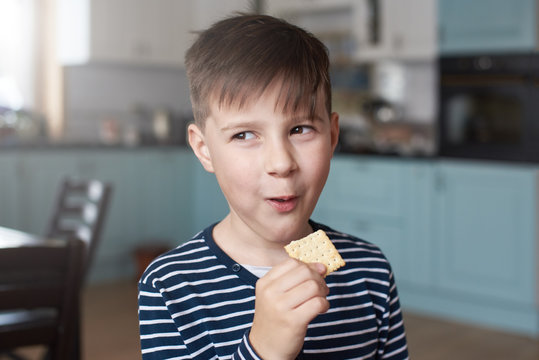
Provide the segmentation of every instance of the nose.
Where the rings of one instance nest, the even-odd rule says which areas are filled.
[[[265,144],[266,149],[264,153],[265,159],[264,158],[265,169],[267,173],[273,176],[282,177],[288,176],[295,171],[298,167],[294,154],[293,147],[285,141],[272,141]]]

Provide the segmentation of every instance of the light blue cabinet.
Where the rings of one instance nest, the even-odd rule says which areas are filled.
[[[436,232],[437,250],[434,256],[438,259],[435,269],[439,290],[449,298],[467,298],[477,306],[481,306],[483,315],[498,308],[507,313],[512,312],[511,317],[493,316],[483,320],[481,313],[472,312],[463,318],[468,320],[478,318],[490,325],[508,327],[523,331],[538,332],[537,303],[536,295],[538,278],[536,271],[538,238],[536,230],[537,208],[537,169],[530,166],[502,166],[479,163],[446,162],[437,166],[438,187],[436,195]],[[445,310],[458,312],[461,306],[456,306]]]
[[[90,275],[90,282],[133,276],[135,266],[133,252],[136,247],[153,243],[166,244],[171,247],[176,246],[187,240],[204,227],[223,218],[229,209],[213,174],[206,173],[188,148],[150,149],[136,149],[129,151],[122,149],[59,149],[12,151],[0,154],[0,226],[5,226],[37,234],[44,234],[53,209],[59,185],[64,176],[85,179],[99,179],[113,184],[113,192],[101,242],[97,250],[96,259]]]
[[[378,245],[389,260],[400,283],[415,284],[427,284],[432,281],[428,271],[430,258],[426,255],[430,248],[430,239],[428,235],[428,226],[421,222],[421,216],[428,212],[429,200],[423,194],[428,194],[428,187],[431,183],[429,167],[419,162],[414,163],[400,160],[347,156],[338,156],[333,161],[331,173],[313,218],[320,221],[337,230],[346,232]],[[416,190],[418,195],[413,195]]]
[[[449,54],[470,53],[532,51],[536,50],[538,42],[537,35],[537,0],[531,0],[446,0],[438,0],[439,36],[439,48],[441,53],[445,55]]]
[[[189,205],[193,202],[193,194],[190,190],[192,186],[192,153],[185,151],[158,151],[147,151],[138,155],[135,161],[136,166],[131,171],[132,178],[138,179],[136,186],[136,197],[144,206],[138,209],[141,218],[146,219],[143,224],[139,224],[138,229],[139,238],[169,239],[174,244],[178,244],[191,235],[192,212]],[[139,171],[146,168],[148,171]]]
[[[326,190],[329,196],[327,202],[330,207],[369,216],[380,217],[399,218],[402,214],[404,206],[402,183],[401,179],[406,164],[401,161],[392,161],[387,159],[379,160],[364,157],[346,156],[339,156],[333,160],[332,167]]]
[[[53,209],[54,203],[61,180],[65,174],[76,174],[78,161],[75,157],[68,153],[54,152],[24,152],[15,154],[15,167],[11,173],[13,177],[11,185],[16,191],[17,202],[12,213],[16,216],[11,226],[31,233],[44,234]]]
[[[59,185],[64,176],[87,179],[94,178],[112,183],[114,188],[101,242],[98,248],[95,264],[90,275],[90,281],[128,277],[134,274],[133,250],[139,245],[154,242],[167,243],[172,247],[189,238],[193,232],[193,214],[189,205],[193,202],[192,179],[193,155],[185,149],[138,149],[134,151],[125,151],[121,149],[47,149],[43,151],[13,151],[0,154],[0,198],[2,205],[0,212],[0,226],[6,226],[37,234],[43,234],[52,212]]]
[[[508,329],[539,336],[538,280],[539,243],[537,229],[539,192],[538,167],[467,161],[424,160],[338,155],[333,160],[329,178],[312,218],[338,230],[350,233],[378,245],[389,259],[395,272],[404,309]],[[166,241],[172,247],[188,239],[206,226],[223,218],[228,213],[228,207],[213,174],[207,174],[189,149],[121,151],[123,150],[91,150],[58,151],[0,153],[0,225],[43,234],[52,209],[60,179],[66,175],[105,180],[114,183],[114,192],[104,234],[91,275],[92,281],[134,276],[133,248],[154,241]]]
[[[534,302],[534,288],[528,285],[533,284],[535,265],[535,236],[536,170],[515,169],[473,164],[455,164],[447,163],[439,166],[440,186],[438,193],[439,210],[438,214],[440,243],[438,251],[440,260],[437,271],[444,288],[453,291],[460,291],[503,301],[513,301],[530,304]]]
[[[434,191],[435,187],[435,162],[427,160],[411,160],[405,162],[404,174],[400,178],[403,183],[405,202],[404,216],[407,229],[407,242],[403,247],[403,253],[408,258],[406,277],[399,283],[413,291],[417,291],[421,289],[429,289],[436,285],[436,279],[432,270],[436,261],[432,255],[436,247],[436,236],[434,224],[432,220],[435,215]],[[406,295],[403,301],[407,300]]]
[[[406,229],[403,219],[403,193],[399,179],[401,166],[397,163],[377,161],[351,156],[339,156],[333,159],[331,171],[324,191],[313,218],[337,230],[351,234],[380,246],[397,273],[404,274],[405,260],[400,254],[406,233]]]
[[[133,273],[133,250],[139,245],[160,244],[167,244],[171,247],[176,246],[183,241],[191,221],[189,212],[179,204],[190,203],[189,185],[190,181],[190,162],[185,152],[174,150],[150,150],[122,151],[102,151],[92,152],[79,160],[85,170],[84,178],[97,178],[113,184],[113,194],[101,244],[98,249],[97,261],[93,271],[94,279],[100,279],[110,277],[124,277]]]
[[[16,180],[17,165],[15,156],[0,156],[0,225],[15,227],[17,226],[17,213],[13,210],[17,208],[18,200],[19,186]]]
[[[337,230],[348,232],[380,246],[393,266],[399,287],[401,302],[405,309],[428,313],[535,335],[539,334],[538,277],[536,266],[539,259],[537,226],[538,180],[538,167],[522,165],[515,166],[498,163],[390,159],[369,157],[337,156],[333,162],[331,174],[314,216]]]

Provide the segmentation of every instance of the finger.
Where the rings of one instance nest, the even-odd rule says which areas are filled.
[[[322,281],[315,279],[308,279],[300,283],[296,286],[287,291],[284,298],[286,306],[292,309],[296,308],[310,299],[314,297],[320,297],[325,298],[329,293],[329,289],[323,280]]]
[[[290,271],[297,267],[297,266],[301,264],[301,262],[300,261],[293,258],[287,258],[287,259],[273,267],[265,276],[269,279],[272,279],[279,278]]]
[[[277,298],[283,296],[284,293],[301,282],[305,280],[306,274],[298,274],[298,269],[305,268],[305,265],[294,259],[291,258],[275,266],[264,276],[257,281],[256,286],[257,297],[264,298]]]
[[[317,296],[311,298],[292,310],[294,318],[303,323],[306,324],[310,323],[317,315],[327,312],[330,307],[330,304],[326,297],[321,297]]]
[[[271,287],[275,286],[275,291],[283,292],[296,285],[303,278],[312,276],[305,272],[306,264],[292,258],[290,258],[275,266],[263,277],[259,279],[260,286],[267,287]],[[315,271],[309,269],[308,272]]]
[[[295,260],[295,266],[289,268],[287,272],[283,273],[282,275],[276,282],[277,287],[276,290],[282,292],[286,292],[291,290],[295,288],[301,284],[307,281],[312,280],[320,284],[321,287],[326,287],[325,282],[322,276],[317,269],[317,266],[303,263]]]
[[[310,263],[309,266],[310,267],[315,271],[321,275],[321,276],[325,277],[327,270],[327,268],[325,264],[316,262],[317,263]]]

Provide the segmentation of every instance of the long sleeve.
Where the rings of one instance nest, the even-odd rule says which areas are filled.
[[[378,353],[381,359],[389,359],[394,360],[409,359],[404,326],[400,304],[393,272],[391,272],[390,277],[389,294],[384,315],[384,319],[383,336],[380,337],[386,340],[380,343],[381,347]]]
[[[154,260],[146,270],[139,284],[139,312],[141,343],[143,360],[171,359],[235,359],[260,360],[249,341],[249,335],[255,311],[255,289],[258,278],[219,249],[212,237],[212,226],[189,241]],[[345,267],[325,278],[329,288],[330,310],[316,317],[309,325],[301,355],[301,359],[314,359],[325,358],[346,359],[353,358],[403,360],[409,358],[397,291],[390,265],[377,246],[346,234],[340,233],[325,227],[326,231],[347,263]]]
[[[171,358],[180,359],[190,359],[192,358],[166,306],[160,293],[154,288],[147,284],[139,283],[139,294],[138,298],[139,306],[139,321],[141,345],[142,357],[145,360],[151,360]]]
[[[202,346],[198,343],[192,348],[186,345],[168,309],[160,292],[151,285],[139,283],[139,318],[141,345],[142,356],[143,360],[176,359],[195,359],[204,354],[204,358],[213,355],[213,359],[219,359],[212,349],[215,344],[207,343]],[[249,330],[247,331],[234,354],[221,358],[253,360],[261,360],[252,347],[248,339]]]

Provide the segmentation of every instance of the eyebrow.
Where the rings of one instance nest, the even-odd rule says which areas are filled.
[[[237,123],[229,124],[226,125],[219,129],[223,132],[235,130],[242,128],[252,128],[256,126],[258,126],[256,121],[238,121]]]
[[[222,132],[233,131],[244,128],[254,128],[259,126],[259,123],[256,121],[239,121],[236,123],[226,125],[219,129]],[[320,122],[326,121],[321,117],[315,114],[312,118],[306,114],[304,115],[298,115],[300,116],[295,115],[288,118],[290,122],[295,124],[300,123],[304,121],[308,121],[309,123]]]

